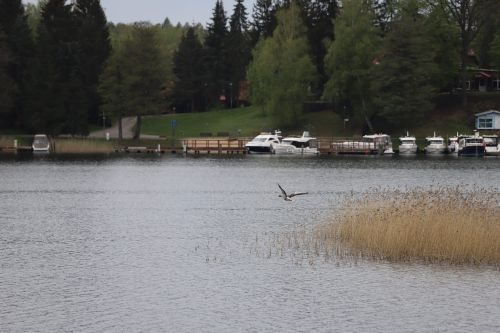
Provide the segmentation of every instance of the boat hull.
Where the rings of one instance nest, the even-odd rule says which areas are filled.
[[[246,145],[247,153],[252,154],[252,153],[259,154],[271,154],[273,151],[271,146],[252,146]]]
[[[464,147],[460,149],[459,148],[458,154],[459,156],[470,157],[481,157],[485,156],[486,151],[484,146],[467,146],[469,147]]]
[[[274,153],[277,155],[315,155],[319,154],[319,153],[318,149],[314,148],[299,148],[289,145],[277,145],[279,146],[274,146]]]
[[[417,146],[404,146],[400,145],[399,148],[399,154],[402,155],[413,155],[417,154]]]

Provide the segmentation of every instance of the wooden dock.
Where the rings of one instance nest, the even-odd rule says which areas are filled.
[[[182,143],[183,151],[188,154],[193,154],[197,155],[202,154],[246,154],[246,143],[251,140],[247,138],[186,138],[181,141]]]

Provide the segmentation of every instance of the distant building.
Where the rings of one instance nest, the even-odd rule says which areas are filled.
[[[500,71],[496,69],[492,69],[480,68],[479,60],[473,49],[470,49],[468,53],[467,64],[467,79],[465,83],[466,90],[470,91],[489,92],[496,91],[500,91]],[[461,80],[458,80],[458,89],[461,89]]]
[[[475,114],[476,120],[476,129],[481,130],[500,130],[500,111],[493,110],[489,110],[487,111]]]

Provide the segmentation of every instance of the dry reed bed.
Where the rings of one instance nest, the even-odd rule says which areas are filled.
[[[377,190],[364,194],[360,197],[348,199],[341,210],[331,223],[316,230],[315,235],[325,249],[334,249],[334,252],[348,254],[354,257],[373,258],[394,261],[412,261],[443,262],[453,264],[500,265],[500,194],[496,191],[476,188],[464,191],[458,188],[444,188],[416,189],[405,192]]]
[[[75,153],[79,154],[92,153],[110,153],[114,151],[114,148],[112,142],[100,140],[76,139],[56,139],[52,141],[52,147],[56,153],[65,153],[70,154]]]

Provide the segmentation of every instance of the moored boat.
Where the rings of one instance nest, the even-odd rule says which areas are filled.
[[[416,138],[412,136],[411,137],[407,131],[407,135],[399,138],[400,142],[399,148],[399,154],[402,155],[415,155],[417,152],[418,147],[416,143]]]
[[[282,140],[280,144],[273,144],[273,149],[275,154],[304,155],[316,155],[319,153],[317,145],[317,139],[310,136],[309,132],[304,132],[302,137],[287,137]]]
[[[500,141],[498,135],[484,135],[483,137],[485,145],[485,154],[488,156],[500,156]]]
[[[275,134],[267,133],[262,133],[257,136],[245,145],[248,154],[255,153],[274,153],[274,145],[279,144],[281,139],[279,131],[275,131]]]
[[[447,150],[449,154],[457,154],[458,152],[458,144],[459,136],[457,132],[457,136],[453,137],[449,137],[448,140]]]
[[[36,134],[33,139],[32,148],[34,152],[49,152],[50,150],[50,142],[46,134]]]
[[[484,139],[477,133],[473,136],[467,136],[459,138],[458,155],[461,156],[476,157],[480,157],[485,156],[485,152],[486,152]]]
[[[437,137],[435,132],[433,137],[426,137],[426,145],[424,150],[426,154],[431,155],[440,155],[445,153],[447,147],[446,146],[443,137],[439,136],[438,135]]]

